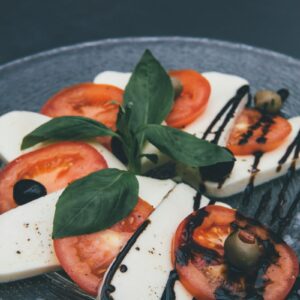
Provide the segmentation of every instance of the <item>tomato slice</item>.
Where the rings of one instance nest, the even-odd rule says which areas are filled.
[[[107,167],[107,164],[102,155],[91,146],[85,143],[73,142],[60,142],[28,153],[23,155],[6,165],[0,173],[0,214],[17,206],[13,197],[13,188],[16,182],[22,179],[32,179],[38,181],[46,187],[48,193],[53,192],[65,187],[73,181],[90,173]]]
[[[116,126],[116,123],[119,106],[123,100],[123,90],[110,85],[89,83],[81,83],[65,88],[50,98],[41,109],[41,113],[51,117],[68,116],[84,116],[101,122],[114,130]]]
[[[132,212],[127,217],[110,228],[96,233],[59,239],[54,240],[54,246],[57,257],[66,273],[84,290],[88,293],[95,296],[97,295],[98,288],[108,267],[138,227],[143,223],[153,210],[153,207],[141,199],[140,199]]]
[[[180,95],[176,98],[172,109],[166,120],[167,124],[172,127],[181,128],[189,124],[202,114],[207,106],[211,90],[208,80],[199,73],[193,70],[175,70],[169,72],[169,75],[176,78],[182,83],[183,89]]]
[[[230,135],[227,147],[236,155],[249,155],[258,152],[266,152],[274,150],[282,144],[291,132],[292,128],[289,121],[279,116],[272,116],[263,114],[257,110],[253,109],[245,109],[238,118]]]
[[[250,294],[258,290],[263,299],[270,300],[274,299],[281,300],[285,299],[289,292],[292,288],[299,272],[298,261],[296,255],[288,245],[273,233],[255,221],[244,217],[240,215],[234,210],[219,206],[211,205],[195,212],[182,221],[177,230],[173,241],[172,258],[181,282],[190,293],[198,300],[213,300],[225,294],[228,299],[249,299]],[[249,274],[242,272],[238,272],[231,267],[224,256],[224,243],[229,234],[238,228],[245,230],[253,235],[262,242],[267,251],[257,272]]]

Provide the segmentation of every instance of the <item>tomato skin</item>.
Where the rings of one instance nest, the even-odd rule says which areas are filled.
[[[101,154],[91,146],[85,143],[77,142],[59,142],[22,155],[5,166],[0,173],[0,213],[5,212],[17,206],[13,197],[13,188],[15,183],[22,179],[32,179],[38,181],[46,187],[48,193],[53,192],[65,187],[74,180],[87,175],[93,172],[107,167],[107,163]]]
[[[211,88],[208,80],[199,73],[193,70],[175,70],[169,72],[169,75],[176,78],[181,82],[183,86],[183,90],[180,95],[176,98],[172,109],[166,120],[167,124],[172,127],[181,128],[191,123],[204,112],[208,103],[209,97],[211,92]]]
[[[95,233],[84,235],[59,239],[54,240],[54,247],[57,257],[66,273],[84,290],[91,295],[96,296],[100,284],[103,278],[105,272],[111,263],[118,254],[137,228],[144,222],[153,210],[153,207],[141,199],[140,199],[132,212],[127,217],[110,228]]]
[[[227,147],[229,149],[236,155],[250,155],[256,152],[268,152],[273,150],[279,147],[285,140],[288,136],[292,130],[291,124],[285,119],[279,116],[268,116],[264,117],[260,111],[253,109],[245,109],[238,118],[230,135]],[[264,126],[268,126],[269,119],[271,122],[266,135],[263,134],[263,130]],[[263,120],[258,127],[253,130],[249,131],[249,127],[254,126],[261,120]],[[243,142],[243,139],[248,132],[251,136]],[[262,136],[263,141],[259,143],[259,140]]]
[[[181,222],[176,232],[173,242],[172,259],[179,276],[180,281],[191,294],[198,300],[211,300],[216,299],[216,291],[224,286],[229,290],[232,297],[237,296],[243,299],[247,299],[243,296],[245,284],[252,284],[246,281],[247,275],[243,273],[238,280],[226,279],[230,269],[224,256],[224,251],[221,247],[227,237],[233,230],[233,225],[245,229],[253,234],[262,241],[266,241],[275,247],[275,257],[271,252],[266,253],[266,259],[271,259],[266,271],[259,278],[264,279],[266,283],[264,287],[263,298],[267,300],[275,299],[280,300],[285,299],[294,284],[299,271],[298,262],[296,255],[281,239],[263,226],[252,220],[239,215],[236,211],[227,208],[214,206],[207,206],[206,208],[194,213]],[[187,243],[189,238],[201,248],[192,252],[188,259],[180,252]],[[197,216],[201,216],[200,211],[203,217],[199,226]],[[190,231],[190,224],[197,224],[197,227]],[[206,235],[207,241],[203,240],[202,234]],[[179,260],[182,256],[186,259],[183,261]],[[230,230],[224,230],[225,226]],[[208,253],[213,253],[208,251],[213,251],[214,255]],[[248,287],[254,289],[252,285]],[[220,227],[222,230],[218,231]]]

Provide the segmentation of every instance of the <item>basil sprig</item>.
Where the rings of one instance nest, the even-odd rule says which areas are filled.
[[[138,199],[138,181],[133,173],[116,169],[105,169],[91,174],[74,182],[67,187],[60,197],[56,205],[55,218],[54,216],[53,238],[61,238],[71,236],[96,232],[108,228],[126,217],[133,209],[137,203]]]
[[[166,118],[172,107],[174,96],[174,90],[170,78],[164,69],[151,53],[149,50],[146,50],[140,61],[135,68],[133,73],[126,87],[124,95],[124,107],[130,107],[130,111],[129,116],[127,116],[128,110],[125,110],[125,118],[127,119],[128,127],[131,131],[136,133],[140,131],[140,129],[149,124],[159,124]],[[117,128],[122,132],[123,127]],[[140,140],[142,145],[143,139]]]
[[[119,136],[115,132],[108,128],[103,124],[91,119],[85,117],[75,116],[64,116],[55,118],[40,126],[33,131],[29,134],[25,136],[22,142],[21,147],[22,150],[33,146],[39,143],[51,140],[83,140],[96,137],[103,136]]]
[[[182,163],[190,167],[202,167],[211,165],[222,162],[232,161],[233,159],[232,155],[221,147],[204,140],[198,138],[193,135],[171,127],[159,125],[148,125],[145,130],[146,139],[155,146],[163,153],[167,155],[174,160]]]

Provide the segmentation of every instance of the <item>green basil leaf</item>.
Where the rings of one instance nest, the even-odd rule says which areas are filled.
[[[130,106],[126,105],[127,106],[122,106],[119,110],[118,114],[117,123],[118,132],[122,138],[121,140],[122,146],[114,141],[114,144],[112,144],[112,148],[113,152],[118,158],[122,158],[124,162],[127,161],[128,169],[136,174],[140,174],[141,165],[141,161],[139,156],[140,152],[140,134],[133,131],[129,126],[132,110]]]
[[[88,118],[76,116],[67,116],[61,117],[54,118],[39,127],[24,137],[21,147],[22,150],[33,146],[41,142],[52,140],[82,140],[96,137],[101,136],[118,136],[115,132],[108,128],[104,125],[94,120]]]
[[[56,205],[56,209],[54,219],[53,238],[61,238],[65,237],[91,233],[106,229],[110,227],[126,217],[133,209],[136,205],[138,200],[138,182],[136,178],[132,173],[115,169],[105,169],[91,174],[70,184],[61,195]]]
[[[234,157],[226,150],[219,146],[200,139],[192,135],[177,129],[160,125],[150,125],[145,129],[146,139],[155,146],[162,152],[177,161],[192,167],[199,167],[211,165],[222,162],[233,161]]]
[[[129,120],[129,126],[135,133],[142,126],[149,124],[159,124],[163,121],[170,111],[173,104],[174,92],[169,76],[161,65],[151,53],[149,50],[146,50],[141,59],[135,68],[133,73],[125,90],[124,97],[124,105],[131,107],[131,112]]]

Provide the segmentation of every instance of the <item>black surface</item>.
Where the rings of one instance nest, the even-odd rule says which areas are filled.
[[[49,1],[37,0],[0,0],[0,64],[21,57],[55,47],[111,37],[138,36],[166,36],[175,35],[214,38],[244,43],[270,49],[300,58],[300,0],[200,0],[100,0],[53,0]]]

